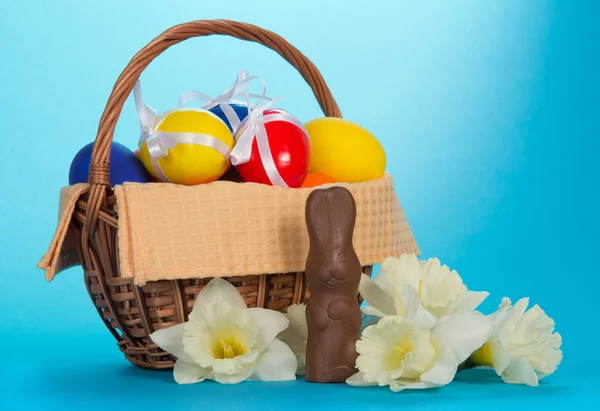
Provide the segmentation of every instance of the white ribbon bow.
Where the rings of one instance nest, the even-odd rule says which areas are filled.
[[[267,109],[275,103],[281,101],[283,98],[270,99],[270,101],[260,106],[259,105],[266,93],[266,85],[264,81],[257,76],[249,77],[248,83],[248,87],[253,78],[259,78],[263,84],[263,91],[262,95],[257,102],[254,107],[250,107],[250,94],[246,92],[246,98],[249,109],[249,115],[240,125],[235,134],[234,138],[236,143],[231,153],[231,162],[235,166],[247,163],[250,159],[252,151],[252,143],[256,137],[259,155],[265,171],[272,185],[280,187],[289,188],[288,184],[284,180],[277,169],[271,150],[265,126],[265,124],[274,121],[283,121],[291,123],[302,129],[308,138],[308,134],[302,123],[294,116],[280,109],[271,109],[269,114],[263,114]]]
[[[141,132],[139,144],[146,142],[153,168],[160,179],[165,182],[171,182],[162,169],[158,161],[159,159],[168,155],[168,150],[174,148],[178,144],[195,144],[212,148],[218,151],[228,162],[230,157],[230,148],[222,141],[213,136],[198,133],[186,132],[166,132],[158,131],[158,127],[167,115],[177,111],[191,111],[206,112],[215,117],[217,116],[203,108],[196,108],[180,107],[167,111],[157,118],[156,111],[144,103],[143,99],[140,79],[138,80],[133,90],[135,103],[140,122]]]
[[[234,133],[242,120],[230,105],[233,104],[246,104],[236,99],[244,95],[254,98],[269,99],[268,97],[262,96],[256,94],[248,93],[249,84],[254,77],[249,76],[246,70],[242,69],[238,74],[237,78],[235,83],[214,98],[200,91],[189,91],[182,93],[179,97],[179,106],[183,106],[192,101],[199,101],[204,103],[201,107],[202,109],[209,110],[217,106],[220,107],[231,126]]]

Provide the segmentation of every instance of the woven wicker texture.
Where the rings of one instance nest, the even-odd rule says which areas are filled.
[[[236,287],[248,306],[284,310],[290,305],[303,302],[310,297],[300,256],[307,245],[300,240],[297,247],[291,235],[304,234],[303,219],[296,216],[305,208],[302,199],[307,193],[300,190],[295,194],[270,188],[268,196],[261,193],[267,188],[251,184],[220,183],[203,187],[178,187],[166,184],[128,185],[116,188],[117,194],[109,184],[109,153],[115,127],[123,106],[141,73],[151,61],[169,47],[191,37],[214,35],[226,35],[262,44],[274,50],[297,69],[312,89],[326,116],[341,117],[340,111],[318,70],[304,55],[275,33],[244,23],[219,20],[191,22],[170,28],[153,40],[133,57],[116,82],[100,120],[87,183],[62,190],[59,223],[49,250],[39,263],[49,280],[60,270],[79,264],[83,265],[85,285],[100,317],[129,361],[144,369],[171,369],[176,358],[157,347],[148,337],[153,331],[186,321],[199,292],[210,280],[208,276],[221,275]],[[389,255],[417,250],[393,190],[391,178],[367,184],[369,194],[365,195],[360,217],[364,225],[375,224],[374,234],[360,234],[357,240],[368,263],[363,263],[364,273],[371,274],[371,264]],[[188,209],[196,211],[175,227],[165,226],[163,219],[167,212],[180,213]],[[240,260],[229,274],[221,268],[232,261],[222,256],[238,253]],[[173,267],[189,266],[196,279],[182,273],[168,273],[169,263]],[[146,247],[159,251],[159,255],[170,257],[163,261],[153,260],[146,250],[135,249]],[[230,236],[234,227],[246,227],[249,236],[237,238]],[[251,246],[260,248],[258,267],[250,259]],[[193,193],[211,191],[201,202]],[[273,251],[282,258],[271,261],[267,258]],[[272,227],[266,222],[255,220],[259,215],[272,222]],[[349,185],[352,191],[361,191],[360,185]],[[390,218],[391,226],[386,226],[384,214]],[[254,245],[247,240],[255,234]],[[218,233],[218,239],[212,238],[210,233]],[[165,276],[173,279],[155,280]],[[258,226],[263,231],[253,232]]]

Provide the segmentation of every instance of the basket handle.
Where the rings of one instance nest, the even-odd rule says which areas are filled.
[[[107,189],[110,185],[109,165],[110,161],[110,149],[116,124],[125,102],[142,72],[154,59],[169,47],[189,38],[213,35],[228,35],[243,40],[259,43],[275,51],[297,69],[311,88],[325,115],[331,117],[341,117],[341,113],[333,97],[322,76],[313,63],[297,49],[280,36],[272,32],[250,24],[226,20],[199,20],[174,26],[165,31],[149,43],[134,56],[116,81],[100,121],[96,138],[92,153],[88,180],[91,186],[89,193],[85,227],[90,237],[94,234],[97,220],[101,205],[105,202]]]

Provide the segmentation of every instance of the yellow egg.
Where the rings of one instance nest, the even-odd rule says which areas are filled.
[[[196,144],[177,144],[174,148],[168,150],[168,155],[157,160],[163,172],[174,184],[193,185],[212,182],[220,178],[228,170],[229,162],[223,155],[213,148]],[[208,135],[219,139],[231,149],[234,143],[231,131],[223,121],[215,115],[209,112],[188,110],[170,112],[158,125],[157,130],[165,132],[188,132]],[[158,174],[153,166],[147,146],[145,142],[140,145],[140,158],[145,167],[154,177],[158,178]]]
[[[386,155],[379,141],[366,129],[352,122],[343,119],[326,117],[313,120],[305,124],[307,130],[311,140],[311,155],[310,172],[323,174],[331,177],[337,181],[353,183],[377,179],[384,175],[386,166]]]

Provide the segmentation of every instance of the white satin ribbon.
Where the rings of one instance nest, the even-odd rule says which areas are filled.
[[[227,162],[230,158],[230,148],[222,141],[213,136],[198,133],[188,132],[164,132],[157,130],[164,119],[170,114],[177,111],[189,111],[206,112],[212,117],[221,120],[213,113],[205,109],[192,107],[178,107],[163,113],[157,119],[156,111],[144,103],[142,95],[141,83],[138,79],[134,88],[134,99],[140,122],[141,132],[139,144],[146,142],[150,157],[151,162],[155,171],[160,179],[165,182],[171,182],[162,169],[158,161],[159,159],[168,155],[169,149],[173,149],[178,144],[194,144],[212,148],[218,152],[224,157]]]
[[[308,134],[304,126],[297,118],[282,110],[278,109],[272,109],[272,113],[267,114],[263,113],[271,106],[283,98],[270,99],[270,101],[259,107],[262,98],[260,98],[254,107],[250,109],[248,117],[240,125],[235,135],[235,145],[231,153],[231,162],[235,166],[247,163],[250,159],[252,151],[252,146],[254,139],[256,139],[260,159],[263,165],[265,171],[272,185],[285,188],[289,187],[282,177],[277,169],[271,150],[265,126],[265,124],[275,121],[283,121],[291,123],[302,129],[308,138]],[[260,79],[263,84],[263,91],[262,96],[266,95],[266,84]],[[249,106],[250,95],[247,92],[246,97]],[[254,78],[259,77],[251,77],[248,83]]]
[[[269,99],[264,96],[253,94],[247,92],[249,84],[253,78],[245,70],[241,70],[238,74],[237,78],[234,84],[215,97],[212,97],[200,91],[189,91],[182,93],[179,97],[179,106],[183,106],[193,101],[198,101],[202,103],[201,108],[207,110],[219,106],[230,124],[234,133],[242,120],[230,105],[235,104],[242,105],[246,103],[235,99],[247,94],[253,98]]]

